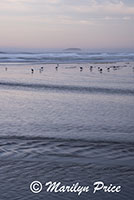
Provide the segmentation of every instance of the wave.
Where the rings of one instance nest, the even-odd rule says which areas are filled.
[[[60,85],[42,84],[27,83],[11,82],[0,82],[0,86],[6,86],[12,88],[25,88],[38,89],[54,91],[70,92],[83,93],[89,94],[92,93],[97,93],[110,94],[129,95],[134,95],[134,91],[133,89],[129,89],[107,88],[93,87],[87,86],[89,87],[80,86],[64,85]]]
[[[134,52],[95,52],[83,51],[79,52],[75,51],[53,51],[35,52],[7,52],[1,51],[0,54],[0,62],[26,62],[51,63],[60,62],[58,63],[62,63],[79,62],[77,63],[86,62],[96,62],[100,61],[105,62],[109,62],[128,61],[134,61]]]
[[[86,145],[93,144],[101,146],[102,145],[109,146],[109,144],[114,145],[114,144],[121,145],[132,145],[133,148],[134,142],[133,140],[129,141],[125,140],[120,140],[122,141],[118,140],[118,141],[111,138],[112,139],[102,139],[104,138],[100,139],[100,138],[95,139],[85,138],[86,139],[82,138],[71,138],[55,137],[39,136],[34,136],[26,135],[28,136],[22,135],[23,136],[13,135],[0,135],[0,140],[12,140],[33,141],[33,142],[36,141],[42,142],[45,141],[62,142],[62,143],[66,142],[71,145],[71,143],[74,143],[79,142],[79,144],[83,144],[84,142],[84,146]]]

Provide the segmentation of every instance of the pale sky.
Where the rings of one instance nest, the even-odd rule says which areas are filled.
[[[0,0],[0,47],[14,47],[37,48],[66,48],[70,47],[91,48],[134,48],[134,0]]]

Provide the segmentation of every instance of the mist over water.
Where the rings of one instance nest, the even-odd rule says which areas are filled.
[[[79,52],[63,52],[63,55],[59,52],[54,53],[46,52],[44,60],[44,54],[26,54],[21,52],[21,57],[23,53],[25,63],[16,63],[22,61],[19,54],[8,54],[8,58],[1,60],[0,69],[0,160],[1,164],[0,169],[1,191],[2,199],[20,199],[25,200],[34,199],[38,200],[43,199],[53,200],[60,199],[76,199],[85,200],[89,199],[132,200],[134,194],[133,190],[134,186],[133,182],[134,176],[134,125],[133,121],[134,117],[134,73],[133,69],[134,65],[129,54],[129,58],[123,57],[126,62],[95,64],[88,63],[89,60],[94,61],[100,57],[105,61],[114,61],[121,58],[122,54],[118,55],[106,53],[95,54]],[[121,193],[115,194],[109,194],[102,192],[97,193],[93,195],[92,190],[87,194],[83,194],[79,197],[73,193],[60,194],[48,193],[44,190],[40,193],[36,195],[29,190],[29,184],[35,180],[41,181],[44,187],[46,181],[60,181],[64,184],[70,185],[79,181],[81,185],[89,185],[92,189],[92,184],[96,181],[103,181],[107,185],[111,183],[117,185],[121,185],[122,189]],[[60,62],[62,58],[63,64],[60,64],[58,70],[55,69],[56,64],[37,64],[37,62]],[[99,72],[98,67],[103,69],[102,73]],[[1,53],[0,55],[7,56],[7,53]],[[39,71],[42,66],[44,67],[43,71]],[[31,68],[35,70],[31,74]],[[76,59],[78,64],[73,63]],[[81,63],[83,58],[85,64]],[[91,64],[93,67],[92,71],[90,68]],[[80,67],[84,68],[80,72]],[[110,66],[110,71],[106,70]],[[118,66],[116,69],[112,66]],[[10,60],[12,62],[6,63]],[[72,61],[72,64],[68,63]]]

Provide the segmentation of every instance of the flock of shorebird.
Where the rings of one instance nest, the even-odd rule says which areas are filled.
[[[106,67],[106,68],[109,73],[110,69],[116,70],[120,68],[121,67],[127,67],[127,65],[119,66],[120,65],[115,66],[117,65],[113,66]],[[89,69],[92,73],[93,68],[96,68],[97,67],[99,72],[102,73],[104,69],[105,68],[94,66],[90,66]],[[39,70],[40,73],[44,71],[44,67],[42,65]],[[55,68],[56,71],[58,71],[59,65],[58,63]],[[83,71],[84,68],[81,66],[79,68],[80,72]],[[35,70],[33,69],[35,68],[31,68],[31,73],[33,74]],[[5,67],[5,71],[9,70],[7,69],[9,68]],[[134,72],[134,67],[132,68],[133,70]]]
[[[120,68],[121,67],[127,67],[127,65],[123,65],[125,66],[114,66],[106,67],[107,71],[110,72],[110,69],[116,70]],[[104,69],[105,68],[99,67],[97,67],[99,72],[102,73]],[[96,66],[90,66],[89,68],[92,73],[93,68],[96,68]],[[44,67],[41,67],[39,70],[40,74],[44,69]],[[58,63],[55,68],[56,71],[58,71],[59,65]],[[84,68],[81,66],[79,68],[80,72],[83,71]],[[31,73],[34,73],[34,69],[32,67],[31,69]],[[134,66],[133,69],[134,71]]]
[[[40,67],[39,72],[41,73],[44,69],[44,67]],[[58,70],[59,66],[59,64],[57,64],[56,68],[55,66],[56,72]],[[34,69],[32,67],[31,69],[31,73],[33,74],[34,73]]]
[[[106,68],[108,72],[109,72],[111,68],[115,70],[119,69],[120,66],[110,66],[112,67],[108,67]],[[99,67],[98,66],[98,70],[101,74],[103,72],[103,68]],[[90,71],[92,71],[94,67],[92,66],[89,67]],[[83,71],[83,67],[80,67],[80,71]]]

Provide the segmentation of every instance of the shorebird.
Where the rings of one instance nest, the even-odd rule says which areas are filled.
[[[101,67],[99,71],[100,71],[100,72],[101,74],[103,70],[102,69]]]
[[[83,67],[80,67],[80,71],[84,70],[83,69]]]
[[[34,69],[32,67],[31,69],[31,73],[33,74],[34,73]]]
[[[39,70],[40,74],[44,69],[44,67],[41,67]]]
[[[56,68],[55,66],[56,72],[58,70],[59,64],[57,64]]]
[[[92,71],[93,67],[94,66],[90,66],[90,71]]]

